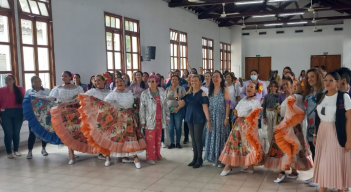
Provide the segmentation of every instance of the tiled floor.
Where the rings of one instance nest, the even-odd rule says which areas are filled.
[[[196,169],[187,166],[192,157],[191,144],[183,145],[183,149],[162,149],[161,153],[165,159],[156,162],[156,166],[148,165],[145,160],[145,153],[140,155],[142,162],[142,169],[136,169],[133,163],[127,164],[119,162],[114,163],[109,167],[104,167],[104,160],[98,160],[96,155],[77,153],[80,157],[75,165],[68,165],[68,152],[67,148],[59,148],[50,144],[47,149],[49,156],[43,157],[40,153],[41,148],[38,142],[33,151],[33,159],[29,160],[26,159],[27,150],[24,146],[20,150],[23,156],[12,160],[7,159],[5,152],[0,152],[0,192],[9,191],[59,192],[68,191],[77,192],[82,191],[86,192],[91,191],[98,192],[102,191],[115,192],[146,192],[157,191],[176,192],[180,191],[185,192],[193,192],[202,191],[206,192],[217,191],[240,192],[273,192],[277,191],[286,192],[314,192],[318,189],[307,186],[303,181],[311,177],[313,173],[312,171],[302,172],[297,180],[287,180],[280,184],[273,183],[273,180],[277,177],[276,173],[267,170],[261,167],[257,167],[255,174],[250,174],[240,173],[240,168],[235,168],[231,174],[225,177],[218,176],[222,168],[213,167],[211,163],[204,163],[203,167]]]

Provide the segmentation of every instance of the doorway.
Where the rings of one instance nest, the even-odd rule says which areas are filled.
[[[269,78],[270,73],[271,69],[271,57],[246,57],[245,60],[245,78],[246,80],[250,79],[250,74],[251,70],[255,69],[259,71],[259,79],[265,81],[267,81]]]
[[[341,55],[313,55],[311,56],[311,60],[310,67],[312,68],[316,66],[324,66],[326,71],[329,72],[331,72],[337,69],[341,68]]]

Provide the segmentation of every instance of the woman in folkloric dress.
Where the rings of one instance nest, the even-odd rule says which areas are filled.
[[[88,143],[102,153],[106,155],[106,159],[105,166],[110,166],[111,157],[121,157],[129,159],[125,157],[134,157],[133,161],[137,169],[141,168],[140,160],[136,154],[141,153],[146,149],[146,146],[144,138],[140,131],[137,120],[135,117],[133,107],[134,101],[134,97],[132,92],[125,89],[126,84],[122,78],[117,77],[115,83],[116,89],[105,97],[104,101],[88,96],[85,94],[80,94],[79,96],[82,106],[80,110],[82,122],[83,122],[82,129],[85,135],[88,139]]]
[[[54,107],[50,110],[51,116],[51,122],[56,134],[61,140],[69,149],[69,153],[70,159],[69,163],[70,165],[75,163],[75,158],[74,151],[79,151],[85,153],[89,153],[94,154],[99,152],[87,143],[87,138],[83,134],[80,127],[81,127],[80,115],[78,109],[80,106],[79,100],[77,97],[79,93],[84,93],[83,89],[79,86],[70,83],[73,76],[71,72],[65,71],[62,75],[62,80],[65,84],[57,86],[51,91],[49,96],[55,98],[58,103],[60,103],[58,106]]]
[[[258,122],[259,114],[261,110],[260,106],[260,102],[255,98],[256,93],[259,88],[259,84],[256,84],[252,82],[248,82],[246,89],[246,96],[241,100],[236,107],[237,114],[238,116],[235,121],[232,129],[219,159],[222,163],[226,165],[220,175],[225,176],[231,172],[231,166],[247,166],[247,169],[243,169],[240,171],[247,173],[254,173],[254,166],[260,163],[263,158],[264,153],[262,149],[262,145],[259,138],[258,133]]]
[[[286,98],[282,103],[280,107],[280,115],[281,117],[279,125],[275,127],[274,136],[271,142],[270,148],[265,158],[264,166],[269,169],[280,171],[278,178],[273,182],[278,183],[282,182],[286,178],[295,179],[299,176],[297,170],[305,171],[309,170],[313,167],[313,163],[309,148],[305,140],[305,137],[302,130],[302,121],[305,116],[304,109],[303,96],[300,94],[301,88],[299,83],[295,84],[290,78],[283,78],[282,83],[284,89]],[[285,174],[285,171],[292,169],[291,174]]]

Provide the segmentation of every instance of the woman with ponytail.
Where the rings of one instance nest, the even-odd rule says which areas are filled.
[[[23,120],[22,102],[24,97],[25,91],[22,87],[16,85],[16,82],[14,77],[11,73],[5,77],[5,82],[6,86],[0,88],[0,122],[4,132],[4,141],[7,153],[7,157],[10,159],[14,159],[14,155],[18,157],[22,154],[18,152],[18,150],[20,139],[20,131],[22,126]],[[14,147],[12,152],[12,141]]]

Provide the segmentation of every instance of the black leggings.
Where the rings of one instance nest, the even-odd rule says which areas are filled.
[[[312,158],[314,162],[315,152],[315,145],[314,147],[313,142],[309,142],[310,150],[312,154]]]
[[[31,127],[29,127],[29,132],[30,130],[28,141],[28,150],[32,150],[35,142],[36,140],[36,135],[31,131]],[[46,142],[42,141],[42,148],[45,148],[47,144]]]
[[[200,124],[196,124],[190,123],[189,122],[187,123],[190,131],[190,133],[192,140],[192,145],[193,149],[194,159],[202,159],[203,146],[202,139],[203,133],[203,129],[205,124],[204,123]]]

